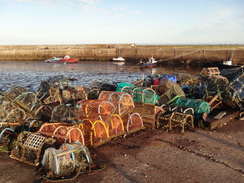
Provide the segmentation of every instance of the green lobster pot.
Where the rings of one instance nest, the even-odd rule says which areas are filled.
[[[181,98],[183,97],[176,99],[175,104],[174,102],[175,106],[185,108],[192,108],[194,111],[194,115],[195,119],[201,119],[204,113],[205,113],[209,114],[210,112],[210,105],[206,102],[201,100],[186,98]]]

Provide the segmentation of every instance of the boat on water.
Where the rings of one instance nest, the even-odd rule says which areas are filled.
[[[64,56],[66,57],[60,58],[54,57],[51,59],[44,60],[45,62],[50,63],[78,63],[79,61],[79,59],[73,59],[68,55]]]
[[[157,62],[153,56],[149,58],[147,62],[142,62],[141,60],[140,65],[140,67],[143,68],[152,68],[157,66],[157,64],[158,60]]]
[[[244,67],[241,65],[233,65],[231,60],[227,60],[229,61],[224,61],[221,63],[219,63],[218,67],[223,68],[233,68]]]
[[[118,51],[118,57],[113,58],[113,61],[120,62],[124,62],[126,60],[124,58],[120,56],[120,48]]]
[[[61,60],[64,58],[60,58],[54,57],[53,58],[44,60],[44,62],[49,63],[60,63],[65,61]]]
[[[126,60],[122,57],[120,56],[112,59],[114,60],[112,61],[119,61],[124,62]]]

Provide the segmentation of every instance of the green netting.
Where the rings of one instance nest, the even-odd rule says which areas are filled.
[[[203,113],[208,113],[209,115],[210,111],[210,105],[208,103],[201,100],[186,98],[181,98],[183,97],[179,98],[175,101],[175,105],[179,107],[188,108],[193,108],[194,110],[194,117],[198,119],[200,119],[202,117]]]
[[[116,89],[116,92],[123,92],[121,91],[125,92],[127,91],[123,91],[124,86],[125,87],[127,87],[131,88],[132,91],[135,87],[136,89],[136,86],[134,85],[132,85],[128,83],[120,82],[122,83],[119,83]]]
[[[150,89],[136,88],[133,91],[133,101],[135,102],[139,102],[152,104],[156,104],[156,101],[157,103],[159,97],[154,91]]]

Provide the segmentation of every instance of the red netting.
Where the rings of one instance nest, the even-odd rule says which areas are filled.
[[[82,131],[78,128],[70,128],[68,131],[67,135],[66,136],[68,137],[68,141],[65,142],[71,143],[75,142],[79,142],[84,145],[85,141],[84,143],[84,135]]]
[[[96,145],[105,143],[109,138],[108,130],[106,124],[102,121],[98,121],[94,122],[92,130],[93,131],[92,138],[92,145]]]
[[[79,106],[77,109],[77,115],[81,120],[84,119],[89,119],[93,121],[100,120],[104,120],[102,121],[108,122],[111,120],[111,116],[115,111],[116,109],[113,103],[108,101],[96,100],[83,100],[78,102]]]
[[[91,121],[87,119],[83,120],[83,122],[79,124],[79,128],[82,129],[82,130],[84,134],[84,141],[86,146],[90,146],[92,145],[92,141],[91,137],[92,133],[92,125],[93,127],[92,121]]]
[[[102,100],[106,100],[112,102],[117,108],[116,113],[120,114],[120,115],[128,111],[129,109],[134,108],[134,102],[131,95],[127,93],[123,92],[106,91],[102,91],[100,95],[99,94],[99,99]]]
[[[68,127],[64,126],[60,126],[58,127],[57,127],[53,133],[52,137],[56,138],[58,141],[63,143],[66,142],[66,141],[68,137],[66,137],[66,135],[68,131]]]
[[[131,133],[137,131],[138,131],[144,128],[143,122],[141,117],[140,114],[136,113],[132,113],[134,114],[130,114],[128,120],[126,124],[126,129],[127,133]]]
[[[46,123],[42,125],[38,132],[49,137],[53,137],[59,141],[61,143],[69,142],[67,143],[77,142],[77,141],[83,144],[84,144],[84,137],[83,133],[80,128],[79,128],[72,126],[65,125],[62,123]]]
[[[63,125],[60,123],[44,123],[41,127],[38,132],[39,132],[50,137],[54,134],[53,133],[58,126]]]
[[[122,120],[120,116],[116,114],[114,116],[113,114],[109,127],[109,134],[110,138],[112,138],[116,136],[118,136],[125,133],[124,129],[124,125]]]

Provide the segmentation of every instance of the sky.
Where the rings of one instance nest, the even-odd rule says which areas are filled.
[[[70,44],[154,44],[160,45],[177,44],[244,44],[244,0],[0,0],[0,45],[37,45]]]

